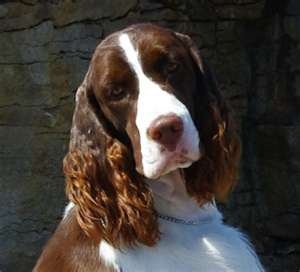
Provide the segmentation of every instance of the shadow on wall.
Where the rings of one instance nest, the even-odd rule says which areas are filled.
[[[284,1],[236,0],[185,1],[123,0],[83,1],[47,1],[26,0],[20,1],[2,1],[0,5],[0,160],[0,271],[29,271],[47,238],[60,220],[66,201],[64,197],[64,181],[61,170],[62,160],[67,148],[75,90],[82,80],[95,47],[103,37],[112,32],[136,22],[153,22],[191,35],[197,43],[215,71],[221,87],[237,113],[244,149],[240,182],[225,210],[228,221],[246,230],[256,242],[257,249],[270,271],[296,271],[300,266],[299,253],[300,243],[299,212],[300,202],[299,166],[300,142],[299,86],[300,78],[300,2],[296,0]]]

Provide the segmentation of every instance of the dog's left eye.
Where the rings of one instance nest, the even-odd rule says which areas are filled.
[[[154,69],[162,73],[166,76],[172,75],[178,71],[180,65],[179,62],[174,60],[174,58],[172,58],[166,55],[162,55],[156,60],[155,64]]]
[[[179,67],[179,63],[173,62],[168,62],[165,69],[167,70],[165,71],[169,74],[171,74],[177,71]]]

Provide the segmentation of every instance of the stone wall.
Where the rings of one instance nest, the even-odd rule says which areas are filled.
[[[62,159],[67,150],[70,124],[74,103],[74,93],[84,76],[93,50],[102,38],[112,32],[136,22],[153,22],[191,35],[197,43],[215,71],[221,87],[235,110],[239,121],[244,150],[241,167],[240,182],[227,205],[222,207],[229,222],[244,229],[255,242],[257,249],[269,271],[298,271],[300,267],[300,196],[300,113],[300,2],[296,0],[285,1],[275,0],[185,0],[100,0],[73,1],[45,0],[22,0],[18,1],[0,1],[0,207],[0,272],[30,271],[43,245],[59,221],[66,201],[64,197],[64,182],[61,169]]]

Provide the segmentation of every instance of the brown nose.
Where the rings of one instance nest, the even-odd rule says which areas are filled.
[[[174,114],[172,114],[168,115],[162,116],[153,121],[147,131],[149,137],[153,140],[159,143],[166,148],[171,151],[175,150],[176,147],[183,132],[183,123],[181,118]]]

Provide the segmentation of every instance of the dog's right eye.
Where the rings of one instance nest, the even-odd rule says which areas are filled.
[[[126,93],[124,89],[120,87],[112,87],[109,91],[108,93],[109,99],[113,100],[117,101],[115,100],[120,100],[126,96]]]
[[[115,88],[111,90],[111,95],[114,97],[118,97],[122,95],[123,94],[123,90],[120,88]]]

